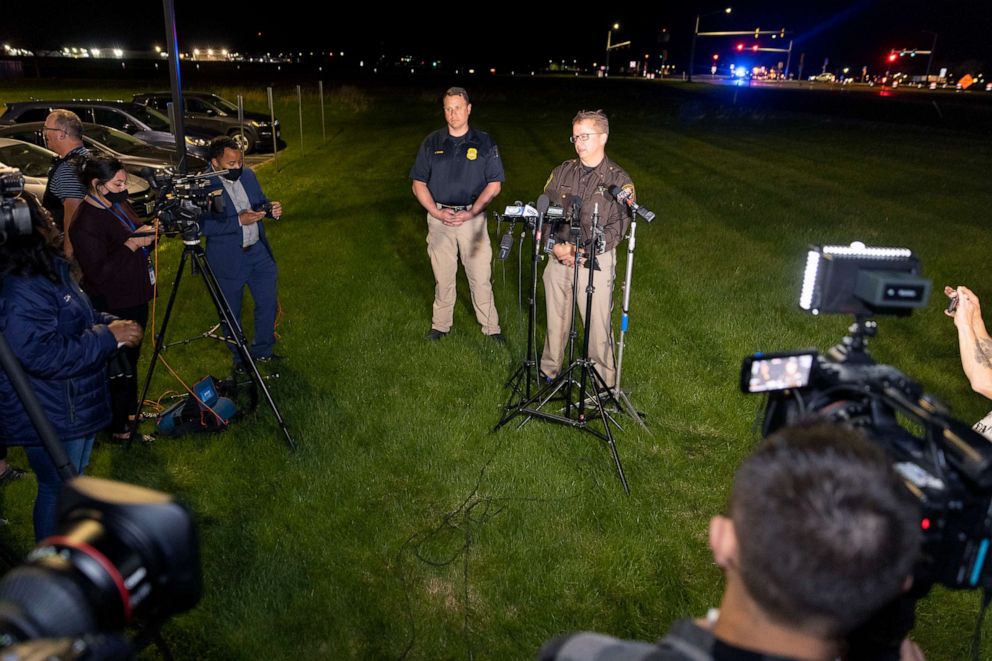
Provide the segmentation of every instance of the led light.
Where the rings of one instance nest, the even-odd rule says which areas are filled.
[[[845,257],[867,257],[883,259],[905,259],[912,256],[912,251],[905,248],[892,248],[874,247],[870,248],[859,242],[855,242],[848,246],[824,246],[822,250],[824,254],[835,255]]]
[[[807,260],[804,274],[803,283],[800,300],[800,307],[806,310],[810,310],[815,285],[820,261],[820,253],[815,250],[810,250],[807,255]]]

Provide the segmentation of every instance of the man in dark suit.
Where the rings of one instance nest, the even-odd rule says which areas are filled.
[[[223,190],[224,212],[204,214],[201,218],[201,230],[206,239],[206,257],[235,318],[239,320],[244,287],[248,286],[254,302],[254,332],[250,352],[255,361],[266,362],[278,358],[273,352],[275,340],[274,331],[277,302],[276,295],[277,267],[265,234],[263,219],[267,217],[278,219],[282,214],[281,204],[266,198],[253,171],[243,167],[243,156],[234,140],[226,136],[220,136],[212,140],[209,147],[210,169],[214,171],[227,170],[227,174],[214,180],[214,188]]]

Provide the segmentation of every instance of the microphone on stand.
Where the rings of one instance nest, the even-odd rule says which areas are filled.
[[[640,216],[649,223],[655,219],[656,214],[648,209],[636,203],[632,198],[632,191],[626,188],[621,188],[615,185],[609,186],[609,193],[614,199],[630,208],[632,212]]]

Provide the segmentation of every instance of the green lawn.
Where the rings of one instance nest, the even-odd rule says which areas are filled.
[[[701,614],[718,601],[723,583],[706,547],[706,521],[723,508],[735,467],[759,440],[753,426],[762,402],[737,391],[739,361],[752,351],[831,346],[845,334],[848,318],[806,316],[796,305],[806,247],[813,242],[905,245],[917,251],[934,285],[967,284],[992,301],[985,273],[991,138],[901,126],[827,121],[823,117],[747,112],[746,100],[719,108],[645,85],[563,79],[543,88],[531,81],[475,89],[473,125],[493,133],[500,146],[508,180],[494,207],[538,196],[551,168],[572,155],[568,122],[578,108],[604,108],[613,119],[608,153],[633,175],[640,201],[659,213],[654,224],[640,223],[623,382],[647,417],[650,434],[630,424],[616,437],[632,492],[622,492],[606,448],[587,434],[537,421],[492,433],[504,400],[503,382],[524,355],[526,318],[517,305],[517,253],[494,270],[495,292],[509,347],[498,347],[480,335],[462,275],[454,331],[441,343],[426,343],[433,283],[425,247],[426,225],[406,179],[420,140],[442,124],[438,95],[444,87],[334,87],[329,95],[328,140],[322,144],[315,98],[306,95],[307,143],[301,156],[295,90],[283,90],[277,112],[290,147],[258,171],[268,195],[284,202],[285,218],[267,226],[280,269],[280,352],[289,358],[272,390],[301,447],[290,453],[266,408],[220,436],[164,440],[132,450],[101,444],[89,473],[172,492],[194,510],[200,530],[206,591],[199,607],[169,622],[164,633],[178,658],[530,658],[543,641],[566,630],[593,629],[624,637],[655,639],[678,617]],[[920,380],[965,420],[978,419],[988,407],[961,376],[953,324],[941,314],[943,296],[933,295],[930,306],[907,319],[881,319],[872,354]],[[980,595],[939,591],[922,603],[915,635],[931,660],[964,658]],[[5,542],[22,552],[30,548],[33,479],[4,490]],[[187,275],[168,337],[175,339],[200,333],[215,321],[201,286]],[[185,379],[224,374],[230,360],[221,346],[201,343],[168,351],[167,358]],[[182,245],[173,240],[162,247],[163,283],[170,284]],[[67,92],[16,87],[0,93],[0,101]],[[178,385],[159,367],[152,390],[155,396]],[[124,96],[125,92],[79,89],[77,96]],[[261,107],[264,94],[247,89],[249,107]]]

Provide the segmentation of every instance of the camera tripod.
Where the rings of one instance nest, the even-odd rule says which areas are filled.
[[[158,334],[132,427],[129,444],[134,440],[140,420],[141,414],[158,358],[165,347],[165,337],[168,325],[187,261],[191,259],[192,273],[200,275],[220,320],[227,331],[226,336],[220,339],[235,348],[253,386],[251,396],[253,410],[257,405],[258,391],[262,392],[290,448],[295,450],[297,446],[250,353],[239,319],[235,319],[230,307],[222,292],[201,245],[198,230],[183,232],[184,247],[179,263],[174,282]]]
[[[595,255],[599,216],[598,209],[593,214],[592,240],[587,250],[588,283],[586,289],[586,325],[581,356],[575,357],[575,341],[577,337],[577,299],[579,275],[578,261],[573,265],[572,299],[572,320],[569,338],[569,365],[555,378],[531,395],[531,384],[537,380],[534,374],[537,368],[534,358],[534,347],[536,343],[536,286],[543,212],[539,216],[535,231],[528,333],[528,357],[506,385],[512,388],[505,414],[493,430],[497,431],[517,416],[525,416],[518,428],[536,417],[586,431],[607,444],[614,462],[617,474],[626,493],[630,491],[610,426],[620,427],[607,410],[606,404],[620,409],[620,404],[589,356],[590,334],[588,329],[592,316],[595,271],[600,269]],[[542,409],[550,402],[562,399],[555,397],[563,391],[564,406],[561,412],[554,413]],[[572,232],[572,245],[577,259],[579,253],[581,229],[573,225]],[[586,406],[591,401],[596,413],[587,417]],[[599,419],[603,424],[602,432],[589,425]],[[573,389],[578,385],[578,399],[573,401]],[[587,391],[591,384],[593,394],[587,398]],[[539,211],[543,200],[538,202]],[[518,396],[521,401],[513,402]]]

